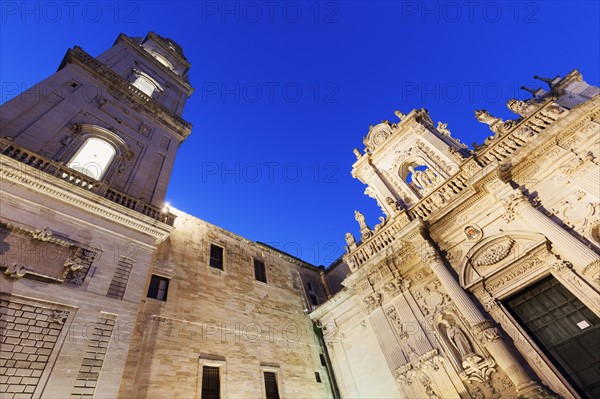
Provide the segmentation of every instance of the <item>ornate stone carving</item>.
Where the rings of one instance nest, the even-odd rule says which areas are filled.
[[[32,235],[33,238],[42,241],[49,241],[52,235],[52,231],[47,226],[45,227],[39,230],[39,228],[34,231]]]
[[[367,226],[364,215],[358,211],[355,211],[355,218],[359,224],[361,235],[362,240],[363,240],[367,239],[373,235],[371,229]]]
[[[473,242],[479,241],[483,236],[483,232],[482,231],[477,225],[473,224],[471,224],[464,226],[463,231],[463,232],[468,241]]]
[[[463,371],[458,375],[464,380],[470,382],[484,382],[489,381],[492,373],[496,372],[495,361],[491,358],[483,358],[475,354],[466,357],[463,362]]]
[[[51,323],[57,323],[63,325],[68,317],[70,312],[66,311],[61,311],[55,310],[50,320]]]
[[[531,103],[512,98],[514,99],[508,100],[507,104],[507,108],[516,114],[522,117],[526,117],[536,112],[539,108],[539,104]]]
[[[451,136],[451,132],[450,131],[447,127],[448,124],[447,123],[443,123],[440,121],[439,121],[436,128],[441,134],[447,136]]]
[[[390,281],[384,285],[383,289],[387,296],[391,298],[395,297],[397,295],[401,292],[408,288],[409,284],[409,281],[399,277],[394,280]]]
[[[494,242],[493,245],[487,248],[480,254],[478,256],[474,263],[477,266],[489,266],[497,263],[507,257],[511,250],[515,242],[511,237],[507,237],[499,242]]]
[[[396,310],[393,306],[391,306],[385,310],[385,312],[389,320],[395,329],[399,339],[403,342],[406,342],[408,339],[408,334],[404,328],[403,324]]]
[[[348,253],[356,248],[356,242],[355,238],[352,233],[348,232],[345,234],[345,238],[347,245],[346,249]]]
[[[363,299],[363,307],[367,313],[370,313],[382,304],[381,303],[382,299],[381,294],[377,293],[373,293],[375,294],[370,295]]]
[[[8,275],[9,277],[17,279],[22,277],[27,273],[27,269],[23,266],[19,264],[15,263],[14,263],[6,269],[4,273]]]
[[[446,329],[445,333],[448,340],[452,345],[458,352],[463,361],[467,356],[475,354],[475,353],[471,344],[465,333],[458,327],[454,321],[443,320],[441,323],[445,325]]]
[[[473,330],[478,341],[484,346],[495,341],[501,337],[498,330],[495,326],[493,322],[488,320],[474,326]]]

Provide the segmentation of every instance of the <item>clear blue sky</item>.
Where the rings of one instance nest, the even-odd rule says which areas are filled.
[[[179,151],[167,198],[176,207],[248,238],[265,242],[315,264],[328,264],[343,252],[345,231],[359,233],[353,210],[363,211],[372,227],[381,213],[373,200],[363,194],[364,186],[350,176],[354,147],[363,148],[362,140],[370,125],[385,119],[396,120],[392,111],[426,107],[435,121],[446,121],[453,135],[468,144],[482,141],[491,131],[473,118],[473,110],[483,108],[507,120],[514,117],[505,107],[507,99],[529,97],[517,88],[522,85],[539,86],[533,75],[552,77],[578,68],[589,83],[599,85],[599,6],[597,1],[455,2],[264,1],[250,2],[194,1],[182,2],[0,2],[1,6],[0,67],[1,103],[54,72],[68,48],[78,45],[95,56],[111,46],[120,31],[130,36],[144,36],[150,30],[179,42],[192,65],[190,80],[195,89],[183,116],[194,125],[192,134]]]

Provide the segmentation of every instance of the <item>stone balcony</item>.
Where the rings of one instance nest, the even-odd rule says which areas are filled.
[[[349,247],[344,259],[352,271],[356,271],[360,266],[389,248],[394,240],[399,236],[399,232],[413,220],[418,219],[425,221],[429,220],[456,200],[460,196],[466,192],[472,192],[471,185],[477,179],[500,166],[500,174],[510,165],[507,161],[513,156],[527,143],[535,139],[559,119],[567,115],[569,111],[555,103],[554,98],[550,97],[544,101],[531,106],[534,110],[516,120],[503,121],[497,118],[489,124],[494,135],[487,138],[481,146],[477,146],[471,157],[464,159],[458,171],[429,192],[416,203],[409,208],[400,212],[393,217],[387,219],[373,230],[371,236],[365,238],[356,245]]]
[[[107,183],[98,181],[86,175],[73,170],[60,163],[48,159],[17,145],[11,141],[6,139],[0,139],[0,154],[18,161],[24,164],[59,178],[68,183],[86,190],[97,195],[163,223],[173,226],[176,216],[170,212],[166,212],[140,199],[128,195],[112,188]]]

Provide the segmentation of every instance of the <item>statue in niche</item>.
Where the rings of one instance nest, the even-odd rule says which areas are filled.
[[[444,321],[444,325],[446,326],[446,334],[449,341],[455,348],[459,353],[463,360],[466,356],[474,354],[473,349],[468,339],[462,330],[456,325],[454,321]]]
[[[413,166],[409,166],[409,170],[412,174],[412,180],[419,188],[424,189],[436,183],[438,176],[429,168],[424,171],[416,170]]]

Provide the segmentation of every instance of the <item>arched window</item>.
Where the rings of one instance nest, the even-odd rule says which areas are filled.
[[[70,161],[68,162],[67,166],[72,169],[95,179],[100,180],[108,168],[109,164],[114,158],[116,154],[115,148],[108,142],[99,138],[93,137],[87,139]]]
[[[131,84],[150,97],[152,97],[155,91],[162,92],[163,89],[158,82],[145,73],[136,69],[133,70],[135,79]]]

